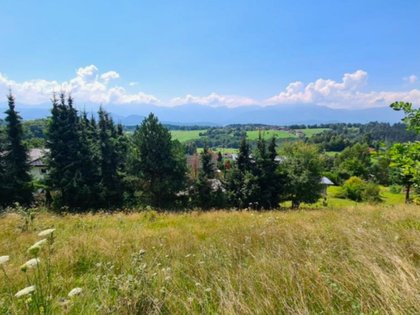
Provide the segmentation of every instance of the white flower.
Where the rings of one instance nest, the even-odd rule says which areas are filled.
[[[8,256],[0,256],[0,265],[4,265],[5,263],[9,261],[10,257]]]
[[[37,235],[43,237],[45,236],[48,236],[54,232],[56,230],[53,228],[49,229],[47,229],[43,231],[42,231]]]
[[[15,297],[19,298],[25,295],[27,295],[35,291],[36,288],[34,284],[33,286],[30,286],[23,289],[19,291],[15,294]]]
[[[35,258],[28,260],[26,263],[21,266],[21,270],[25,272],[26,272],[27,269],[30,269],[35,267],[40,263],[40,259],[38,258]]]
[[[36,256],[40,250],[42,245],[46,243],[47,241],[47,239],[42,239],[34,244],[28,249],[28,253],[32,254]]]
[[[73,289],[68,293],[68,297],[70,297],[70,298],[77,295],[81,294],[83,290],[82,288],[77,287]]]
[[[40,246],[44,245],[47,241],[47,239],[43,239],[39,241],[34,244],[33,246]]]

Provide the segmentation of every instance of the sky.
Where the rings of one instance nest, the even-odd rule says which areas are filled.
[[[186,104],[233,107],[254,105],[313,104],[337,108],[364,108],[385,106],[396,100],[409,101],[420,105],[420,0],[318,0],[282,0],[144,1],[136,0],[102,1],[94,0],[30,1],[1,0],[0,9],[0,98],[11,88],[19,103],[34,105],[48,102],[53,92],[71,92],[76,102],[83,103],[176,106]]]

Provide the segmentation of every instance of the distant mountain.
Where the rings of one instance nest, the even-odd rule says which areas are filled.
[[[300,124],[330,123],[334,122],[355,123],[365,123],[371,121],[375,121],[395,123],[400,121],[402,117],[402,113],[393,111],[389,107],[351,110],[349,109],[334,109],[322,106],[314,105],[284,105],[261,107],[263,106],[252,106],[232,108],[222,107],[212,107],[194,104],[190,104],[176,107],[167,107],[141,104],[135,105],[131,104],[129,105],[110,105],[104,106],[106,110],[110,112],[116,122],[126,125],[137,125],[151,112],[157,115],[162,122],[175,125],[222,125],[233,124],[256,123],[277,125]],[[42,118],[50,115],[50,109],[49,105],[31,106],[17,104],[17,108],[24,119],[31,119]],[[99,105],[92,104],[81,107],[89,113],[95,113]],[[7,104],[0,104],[0,118],[4,117],[3,113]]]

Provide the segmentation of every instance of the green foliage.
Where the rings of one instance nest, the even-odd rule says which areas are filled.
[[[396,184],[392,184],[394,185],[389,186],[389,191],[394,194],[400,194],[402,190],[402,186]]]
[[[195,184],[193,198],[194,199],[193,203],[197,206],[203,209],[218,208],[222,208],[225,203],[225,199],[224,195],[225,189],[220,179],[216,178],[216,172],[214,163],[212,155],[208,148],[209,147],[204,147],[203,151],[200,155],[201,161],[201,167],[199,173],[198,178]]]
[[[173,207],[176,199],[176,194],[184,188],[186,177],[186,166],[184,152],[177,141],[172,141],[170,133],[158,120],[156,116],[150,114],[142,123],[134,133],[134,149],[133,153],[134,157],[132,170],[139,179],[140,200],[144,203],[158,208]]]
[[[411,130],[415,131],[416,133],[420,133],[420,109],[414,109],[411,103],[403,102],[394,102],[389,106],[393,109],[398,111],[403,110],[405,114],[405,116],[402,121],[406,124],[408,129]]]
[[[394,170],[397,177],[397,182],[405,186],[406,190],[406,202],[410,202],[410,191],[411,187],[416,185],[420,185],[420,142],[415,142],[411,143],[404,143],[394,144],[389,151],[390,156],[391,160],[390,167]]]
[[[15,100],[11,92],[8,96],[8,110],[5,112],[6,116],[6,126],[5,135],[3,139],[4,144],[0,146],[1,157],[0,158],[0,205],[6,206],[17,202],[23,205],[29,205],[33,199],[32,193],[33,187],[31,183],[32,179],[29,173],[28,152],[26,147],[23,142],[23,133],[22,120],[15,108]]]
[[[292,200],[292,208],[298,208],[301,202],[310,203],[316,202],[321,196],[322,190],[323,188],[320,181],[323,169],[323,164],[324,162],[317,147],[313,145],[300,142],[296,143],[289,143],[283,147],[282,152],[283,161],[280,163],[279,170],[284,177],[285,184],[282,199],[285,200]]]
[[[345,181],[342,187],[342,195],[336,195],[336,197],[342,197],[347,198],[354,201],[361,202],[359,201],[379,202],[382,200],[380,194],[380,188],[377,184],[370,182],[366,182],[358,177],[354,176]]]
[[[339,175],[341,179],[347,179],[352,176],[356,176],[361,177],[365,179],[369,179],[370,171],[372,164],[371,160],[371,156],[368,145],[364,144],[357,143],[352,146],[347,148],[340,154],[336,160],[336,168]]]
[[[128,149],[127,139],[122,129],[122,126],[116,126],[113,121],[105,111],[100,107],[99,114],[99,121],[98,125],[99,133],[99,141],[100,163],[100,171],[101,177],[100,181],[101,189],[101,196],[104,206],[108,207],[118,207],[122,206],[124,198],[124,183],[123,183],[126,164],[126,157]],[[93,133],[95,129],[93,125]]]

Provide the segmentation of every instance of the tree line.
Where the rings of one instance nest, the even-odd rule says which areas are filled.
[[[356,143],[345,150],[339,157],[329,157],[323,154],[319,146],[306,142],[287,143],[278,148],[275,139],[266,140],[260,135],[253,149],[244,135],[240,143],[238,158],[234,161],[210,151],[206,143],[200,156],[197,176],[193,176],[186,159],[185,148],[179,141],[172,140],[169,130],[151,113],[131,134],[125,133],[122,125],[116,124],[105,110],[100,107],[97,118],[75,109],[72,97],[62,94],[53,97],[51,115],[48,119],[45,143],[47,155],[46,160],[48,172],[43,180],[35,184],[29,173],[28,150],[25,141],[21,118],[15,108],[15,98],[9,93],[4,132],[0,136],[0,207],[7,207],[17,202],[24,205],[31,205],[34,201],[35,190],[42,191],[43,201],[47,206],[60,211],[83,211],[93,209],[117,209],[125,207],[149,206],[161,209],[174,209],[199,208],[204,209],[228,207],[262,209],[278,208],[280,201],[291,201],[292,207],[297,208],[303,202],[309,203],[316,202],[322,196],[323,188],[320,180],[323,175],[328,175],[337,183],[341,183],[354,176],[377,183],[388,184],[395,181],[403,184],[408,190],[419,183],[419,151],[418,142],[394,145],[383,154],[376,150],[377,157],[372,159],[372,148],[365,144]],[[404,122],[413,132],[418,132],[416,110],[406,104],[393,105],[394,110],[405,110],[407,118]],[[390,175],[390,169],[394,169],[394,175]]]

